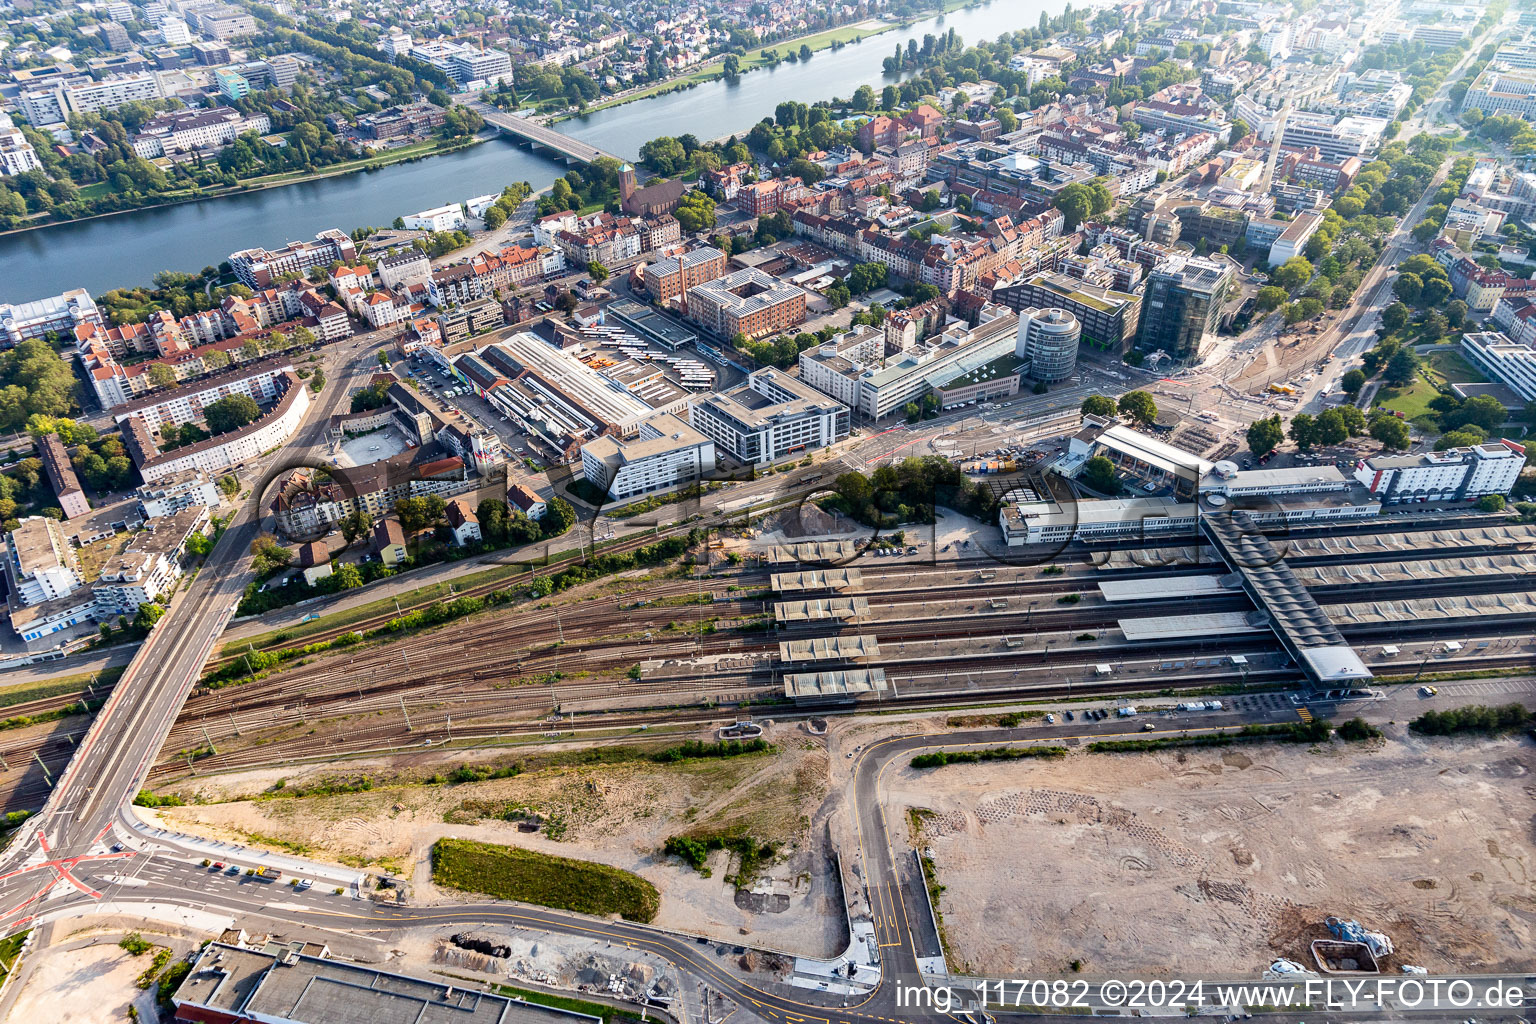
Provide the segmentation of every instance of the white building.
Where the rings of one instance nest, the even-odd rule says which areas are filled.
[[[1322,214],[1308,211],[1298,213],[1271,246],[1268,262],[1274,266],[1280,266],[1290,259],[1303,254],[1307,242],[1323,223]]]
[[[13,596],[23,605],[35,605],[70,595],[84,585],[79,560],[60,523],[50,517],[32,516],[21,520],[7,538],[7,567]]]
[[[186,22],[180,18],[174,17],[166,17],[161,19],[157,26],[165,43],[170,46],[182,46],[192,43],[192,34]]]
[[[1504,384],[1527,401],[1536,401],[1536,351],[1512,340],[1502,332],[1477,332],[1464,334],[1461,343],[1462,352],[1472,363],[1492,379]]]
[[[201,505],[193,505],[154,522],[150,529],[138,534],[124,551],[104,565],[98,580],[93,586],[99,617],[135,614],[140,604],[157,602],[170,591],[183,574],[181,559],[187,542],[194,533],[205,531],[209,521],[208,509]]]
[[[377,265],[377,273],[381,287],[393,289],[398,286],[420,283],[425,285],[431,277],[431,261],[424,252],[413,248],[399,252],[388,254],[380,258]]]
[[[154,483],[142,484],[135,493],[139,499],[141,512],[146,519],[155,519],[176,514],[184,509],[194,507],[214,507],[220,503],[220,494],[216,485],[207,473],[197,470],[165,477]]]
[[[606,435],[585,443],[580,450],[585,479],[614,501],[625,501],[645,495],[668,492],[706,478],[715,468],[715,443],[671,413],[659,413],[640,421],[637,436],[627,439]]]
[[[8,115],[0,113],[0,176],[13,176],[43,169],[34,149]]]
[[[981,312],[975,329],[958,320],[904,351],[889,355],[881,348],[861,344],[838,351],[835,343],[800,354],[802,379],[824,393],[845,401],[845,396],[857,393],[852,405],[866,417],[877,420],[902,409],[907,403],[921,400],[930,391],[1005,356],[1015,355],[1018,315],[998,304],[988,304]]]
[[[1331,162],[1340,162],[1352,156],[1365,160],[1380,147],[1384,134],[1390,123],[1386,118],[1352,115],[1336,118],[1330,115],[1292,110],[1284,125],[1282,139],[1284,146],[1304,149],[1315,145],[1320,150],[1324,159]]]
[[[422,211],[402,218],[405,229],[441,232],[462,229],[466,223],[462,207],[458,204],[449,204],[440,207]]]
[[[87,113],[113,109],[129,102],[159,100],[164,96],[159,79],[154,72],[140,72],[98,80],[76,80],[40,88],[23,90],[17,99],[17,104],[32,124],[41,126],[65,121],[70,113]]]
[[[446,71],[461,87],[467,87],[472,83],[482,83],[493,85],[512,77],[513,69],[510,54],[497,49],[481,50],[466,49],[449,56]]]
[[[220,108],[190,110],[156,117],[144,123],[133,139],[134,150],[142,158],[151,159],[169,154],[184,153],[200,149],[222,148],[247,132],[265,134],[271,130],[270,118],[263,113],[246,116],[231,108]]]
[[[748,465],[769,463],[784,456],[833,444],[850,433],[850,413],[847,407],[775,368],[764,368],[751,373],[743,384],[731,390],[689,399],[689,423],[739,462]]]
[[[0,303],[0,345],[10,347],[30,338],[40,338],[55,332],[63,337],[72,337],[77,327],[85,322],[104,326],[103,318],[86,289],[72,289],[59,295],[20,304]]]
[[[1525,462],[1525,448],[1507,439],[1466,447],[1416,455],[1376,456],[1358,462],[1354,477],[1385,504],[1412,502],[1473,499],[1489,494],[1507,495],[1518,479]]]

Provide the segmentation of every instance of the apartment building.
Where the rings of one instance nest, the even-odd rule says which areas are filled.
[[[764,368],[751,373],[743,384],[726,391],[694,397],[689,401],[689,424],[712,441],[742,465],[765,464],[794,453],[830,445],[848,436],[851,424],[849,408],[775,368]]]
[[[166,476],[153,483],[143,484],[136,489],[141,515],[150,520],[172,515],[192,507],[215,508],[220,502],[220,491],[208,473],[198,470],[190,470]]]
[[[58,436],[50,433],[43,436],[38,443],[39,454],[47,475],[56,494],[66,520],[89,514],[90,506],[84,494],[77,476],[72,467],[66,448]]]
[[[141,604],[158,602],[171,591],[183,574],[182,559],[191,536],[206,532],[209,524],[209,509],[197,503],[153,521],[148,529],[137,534],[125,550],[105,563],[96,582],[92,586],[99,619],[120,615],[133,616]]]
[[[164,426],[201,421],[206,405],[232,395],[244,395],[263,405],[272,401],[282,392],[282,381],[294,371],[293,362],[286,356],[276,356],[229,368],[177,387],[164,389],[114,410],[114,418],[120,424],[131,418],[140,419],[151,431],[160,431]]]
[[[48,517],[32,516],[21,520],[7,536],[7,568],[10,575],[10,592],[24,605],[35,605],[70,595],[85,584],[78,556],[58,521]]]
[[[448,73],[462,89],[473,83],[484,83],[492,85],[511,78],[513,71],[511,56],[504,51],[495,49],[466,50],[453,54],[448,61]]]
[[[723,252],[712,247],[701,247],[679,256],[660,259],[647,266],[643,276],[646,288],[653,301],[664,304],[683,295],[690,289],[704,283],[726,275],[727,260]]]
[[[485,298],[438,313],[436,320],[443,346],[448,346],[503,325],[505,321],[501,305],[493,299]]]
[[[630,439],[608,435],[596,438],[580,447],[584,478],[614,501],[625,501],[652,494],[666,493],[707,478],[715,470],[715,446],[712,440],[671,413],[657,413],[640,421],[637,434]]]
[[[782,282],[756,268],[749,268],[691,287],[686,293],[687,317],[719,338],[729,339],[740,333],[751,340],[787,330],[804,322],[806,317],[806,294],[801,288]]]
[[[105,324],[99,310],[86,289],[72,289],[59,295],[20,304],[0,303],[0,343],[9,348],[29,338],[42,338],[53,332],[61,336],[70,336],[83,324],[93,324],[99,327]]]
[[[355,246],[348,234],[336,229],[328,229],[321,232],[311,242],[293,242],[279,250],[250,249],[230,254],[229,261],[236,276],[244,284],[253,289],[264,289],[275,283],[279,278],[290,275],[302,276],[315,267],[327,267],[338,261],[350,265],[356,262],[357,255]]]
[[[239,429],[164,453],[159,451],[154,432],[141,415],[119,416],[128,450],[145,482],[155,482],[193,470],[215,475],[240,466],[265,452],[283,445],[301,425],[310,403],[310,390],[297,375],[288,370],[273,385],[277,391],[276,402],[255,421]]]
[[[23,640],[30,642],[75,626],[93,622],[96,605],[94,596],[86,586],[78,558],[58,521],[45,517],[27,517],[7,535],[7,554],[5,566],[9,581],[7,610],[12,627]]]

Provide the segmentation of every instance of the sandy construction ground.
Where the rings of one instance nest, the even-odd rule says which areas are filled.
[[[152,963],[153,952],[134,957],[116,945],[120,933],[94,940],[72,941],[32,952],[28,957],[25,978],[8,1019],[63,1024],[99,1024],[129,1020],[128,1007],[136,1006],[141,1020],[155,1020],[155,988],[140,990],[135,980]],[[163,935],[145,934],[146,940],[173,949],[176,957],[185,956],[197,944],[184,940],[169,940]]]
[[[1433,973],[1527,970],[1536,958],[1536,753],[1529,740],[1423,742],[1397,726],[1382,745],[1343,744],[1311,749],[1275,744],[1137,755],[1072,755],[1064,761],[951,767],[920,773],[907,768],[887,775],[893,822],[908,820],[907,807],[931,808],[918,841],[930,846],[944,890],[940,905],[952,955],[972,971],[1017,977],[1061,974],[1078,958],[1087,976],[1251,976],[1279,955],[1311,964],[1308,943],[1327,934],[1322,920],[1331,913],[1385,931],[1398,947],[1385,970],[1418,963]]]
[[[825,746],[798,726],[771,727],[767,738],[781,748],[779,754],[661,764],[645,761],[543,768],[505,779],[459,784],[381,786],[362,792],[296,798],[230,799],[260,793],[275,783],[269,772],[202,780],[199,789],[175,788],[208,802],[161,810],[160,817],[177,829],[384,871],[411,879],[414,901],[463,898],[458,894],[435,892],[430,882],[429,855],[433,842],[446,835],[511,845],[618,866],[646,877],[664,893],[657,925],[737,941],[748,935],[752,943],[803,955],[832,955],[846,939],[840,900],[822,842],[829,767]],[[723,850],[713,855],[710,879],[660,852],[667,836],[734,833],[776,843],[782,854],[746,894],[723,879],[732,869]],[[313,788],[319,779],[358,777],[371,771],[365,764],[304,775],[289,772],[283,789]],[[519,828],[517,808],[529,808],[566,826],[559,841]],[[463,754],[439,767],[445,774],[459,764]]]

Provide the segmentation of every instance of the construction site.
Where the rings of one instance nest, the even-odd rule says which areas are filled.
[[[1440,974],[1528,970],[1535,938],[1530,872],[1536,853],[1530,818],[1531,782],[1536,757],[1528,740],[1425,743],[1397,724],[1377,743],[1317,747],[1271,744],[1139,754],[1072,754],[1067,759],[888,773],[887,814],[918,822],[916,840],[936,866],[943,926],[953,969],[993,976],[1255,977],[1282,958],[1314,974],[1323,973],[1311,946],[1331,941],[1327,918],[1357,919],[1389,937],[1394,952],[1379,959],[1381,974],[1400,974],[1405,965]]]

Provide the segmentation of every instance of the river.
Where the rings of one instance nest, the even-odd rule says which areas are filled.
[[[267,190],[65,224],[0,237],[0,302],[23,302],[83,286],[96,296],[112,288],[148,284],[156,270],[173,269],[195,272],[226,259],[230,252],[256,246],[274,247],[295,239],[307,239],[323,228],[388,225],[400,214],[498,191],[509,182],[526,180],[540,188],[565,171],[565,166],[501,139],[443,156]],[[812,101],[849,96],[862,84],[881,85],[883,58],[908,40],[953,29],[969,44],[1037,24],[1041,12],[1059,13],[1065,0],[994,0],[985,4],[867,38],[836,51],[820,50],[810,61],[746,73],[734,87],[719,80],[688,90],[639,100],[562,123],[558,129],[614,154],[633,158],[643,143],[659,135],[691,133],[705,139],[746,131],[784,100]]]

